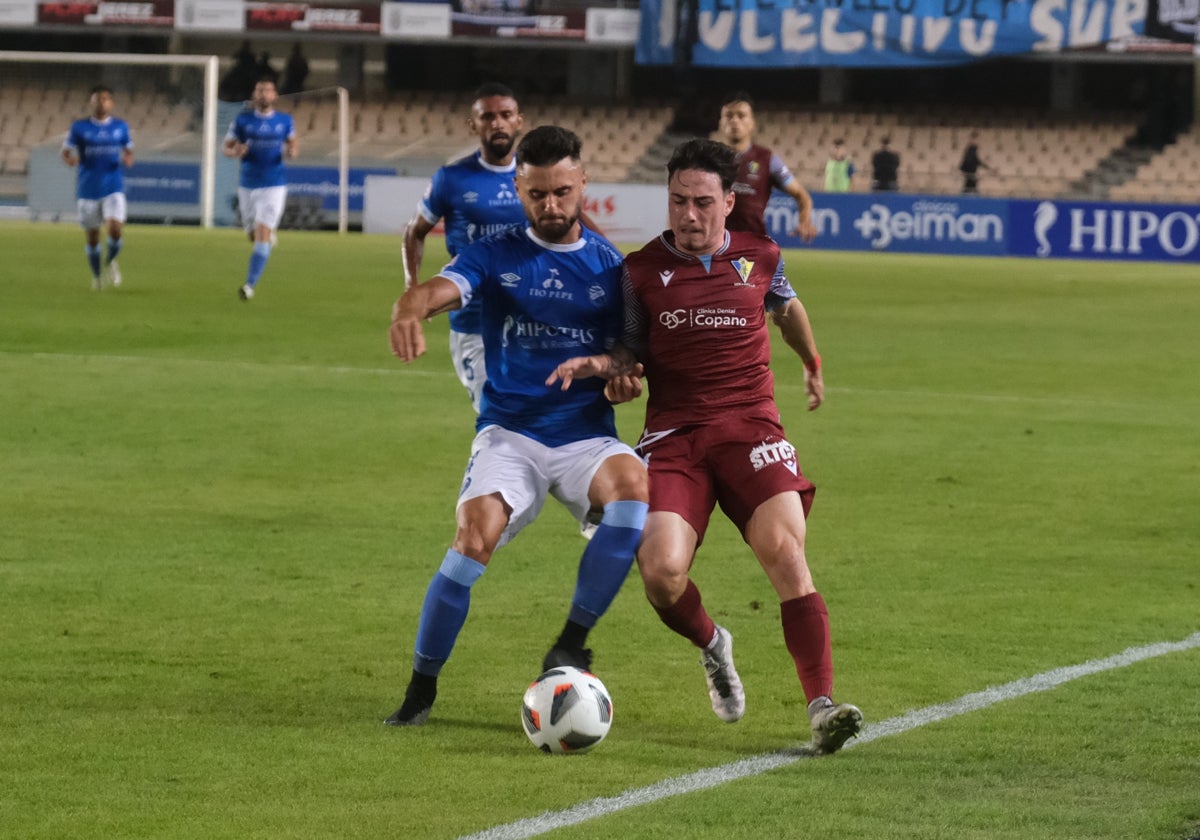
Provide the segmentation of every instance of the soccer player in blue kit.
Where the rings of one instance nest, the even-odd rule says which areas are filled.
[[[647,473],[639,457],[617,438],[613,410],[600,379],[583,380],[564,390],[546,379],[566,359],[610,349],[622,330],[621,256],[611,244],[579,222],[586,179],[580,160],[581,143],[573,132],[554,126],[541,126],[523,137],[516,150],[516,188],[529,226],[509,229],[467,247],[434,278],[408,289],[394,306],[389,337],[394,354],[408,363],[425,352],[423,320],[480,298],[487,379],[482,392],[476,435],[457,504],[457,528],[454,540],[428,586],[417,628],[412,674],[402,705],[385,722],[393,726],[418,726],[426,723],[437,694],[437,680],[468,614],[470,591],[497,551],[537,517],[548,495],[558,499],[582,523],[591,508],[602,508],[603,516],[580,561],[572,603],[564,629],[543,660],[543,670],[562,665],[590,668],[591,652],[583,647],[589,632],[611,604],[630,570],[648,507]]]
[[[120,286],[122,279],[116,258],[121,249],[123,228],[127,210],[122,167],[129,168],[133,163],[133,143],[127,122],[111,115],[114,102],[112,91],[104,86],[96,86],[90,91],[90,118],[74,121],[65,140],[61,155],[67,166],[78,166],[77,199],[81,227],[85,230],[87,258],[92,275],[92,289],[100,290],[105,279],[113,286]],[[106,253],[102,255],[100,236],[102,224],[107,230]]]
[[[446,249],[452,258],[474,241],[510,227],[525,225],[526,217],[514,185],[515,169],[514,148],[523,124],[523,117],[513,91],[505,85],[488,82],[475,91],[468,125],[479,140],[479,150],[438,169],[405,230],[403,258],[406,290],[416,284],[423,256],[425,239],[440,218],[444,220]],[[449,314],[451,355],[457,376],[467,390],[477,413],[486,373],[480,323],[480,303],[478,297]]]
[[[251,299],[275,243],[275,234],[284,210],[287,192],[284,160],[294,158],[298,152],[298,143],[292,116],[273,110],[278,93],[273,79],[262,79],[256,83],[252,97],[253,109],[239,113],[231,125],[223,143],[223,152],[226,156],[241,159],[238,199],[243,224],[253,246],[245,281],[237,292],[243,301]]]

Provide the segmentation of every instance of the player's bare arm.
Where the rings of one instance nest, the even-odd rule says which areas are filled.
[[[450,280],[439,275],[406,291],[394,304],[389,336],[393,354],[407,363],[424,354],[426,347],[421,322],[436,315],[461,307],[461,295],[457,286]]]
[[[793,233],[800,236],[803,241],[810,242],[816,237],[817,231],[812,220],[813,199],[797,178],[789,183],[785,189],[795,199],[798,210],[798,223]]]
[[[61,157],[63,161],[67,166],[72,167],[76,166],[78,164],[79,160],[73,149],[68,148],[64,148],[61,153]]]
[[[779,328],[786,343],[801,359],[805,368],[805,385],[809,400],[808,407],[810,411],[815,410],[822,404],[824,389],[820,357],[818,353],[810,322],[805,307],[798,299],[792,298],[783,306],[772,312],[772,319]]]
[[[131,168],[134,162],[134,154],[132,149],[126,148],[122,154],[122,162],[125,168]]]
[[[299,144],[297,138],[293,137],[285,141],[284,148],[284,154],[287,159],[293,159],[297,157],[299,149]]]
[[[622,377],[640,376],[640,366],[631,350],[617,343],[609,352],[595,355],[574,357],[563,362],[547,378],[546,385],[553,385],[560,382],[562,391],[567,391],[574,380],[592,377],[599,377],[609,381]]]
[[[402,256],[405,284],[405,290],[411,288],[416,284],[423,258],[425,239],[434,226],[426,220],[419,211],[413,217],[406,227],[403,235]]]
[[[248,149],[248,145],[240,142],[235,138],[230,137],[225,139],[222,146],[222,151],[225,156],[232,158],[239,158],[243,157]]]

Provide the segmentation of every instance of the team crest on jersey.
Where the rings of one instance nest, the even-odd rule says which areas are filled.
[[[500,275],[502,285],[509,288],[516,287],[521,281],[521,277],[514,273],[505,273]]]
[[[741,279],[741,285],[749,285],[749,278],[754,266],[754,262],[746,259],[745,257],[742,257],[732,264]]]
[[[782,439],[774,441],[765,441],[751,450],[750,457],[751,465],[756,472],[775,464],[781,464],[794,475],[798,475],[798,464],[795,448],[787,441]]]
[[[668,286],[674,275],[674,270],[666,270],[658,272],[664,287]]]

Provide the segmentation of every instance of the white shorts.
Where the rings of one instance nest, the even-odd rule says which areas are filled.
[[[100,229],[105,221],[114,220],[123,224],[127,217],[127,207],[125,194],[119,192],[110,194],[101,199],[77,199],[80,226],[86,230]]]
[[[479,432],[474,440],[458,502],[459,507],[468,500],[498,492],[512,509],[512,514],[497,547],[504,545],[538,517],[548,495],[554,496],[583,525],[587,520],[591,505],[588,496],[592,480],[604,461],[613,456],[625,454],[637,457],[631,448],[616,438],[604,437],[589,439],[557,447],[549,447],[518,433],[496,426],[488,426]]]
[[[271,187],[251,189],[238,187],[238,204],[244,229],[248,233],[253,233],[256,225],[263,225],[273,230],[277,230],[285,208],[287,192],[287,186]]]
[[[456,373],[460,381],[469,393],[475,412],[479,411],[483,386],[487,377],[485,365],[483,343],[481,335],[474,333],[465,333],[451,330],[449,343],[452,361]]]

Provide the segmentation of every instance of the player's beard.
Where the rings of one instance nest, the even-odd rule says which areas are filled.
[[[579,213],[577,212],[573,215],[552,216],[538,217],[533,229],[542,240],[553,243],[558,243],[572,230],[579,218]]]
[[[508,157],[514,147],[516,140],[516,135],[498,134],[490,137],[486,144],[489,154],[496,160],[502,160]]]

